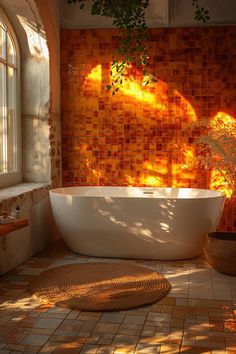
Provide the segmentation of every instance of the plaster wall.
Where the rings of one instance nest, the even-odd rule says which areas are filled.
[[[36,4],[40,15],[42,19],[46,35],[49,52],[49,72],[50,94],[49,120],[50,128],[50,146],[51,168],[51,177],[52,187],[57,187],[61,185],[61,118],[60,114],[61,110],[60,69],[60,17],[58,5],[58,0],[36,0]]]
[[[210,19],[208,23],[203,26],[216,25],[231,25],[236,23],[236,4],[235,0],[202,0],[198,3],[210,12]],[[192,1],[186,0],[169,0],[170,6],[170,12],[169,16],[170,20],[169,22],[171,27],[188,26],[198,26],[203,24],[199,23],[194,20],[195,15],[194,12],[195,10],[192,5]]]
[[[146,20],[148,27],[169,27],[198,26],[203,24],[195,21],[195,9],[192,5],[192,0],[149,0],[149,5],[146,11]],[[58,0],[60,8],[61,16],[60,22],[63,29],[90,28],[112,28],[112,20],[104,17],[91,15],[91,8],[92,0],[87,0],[84,9],[80,11],[78,3],[68,5],[66,0]],[[236,24],[236,4],[235,0],[202,0],[198,3],[210,11],[210,21],[205,25],[230,24]]]
[[[21,0],[0,0],[0,4],[11,22],[18,38],[21,54],[21,105],[22,115],[21,119],[22,139],[22,171],[23,182],[33,182],[10,187],[0,191],[0,210],[10,211],[15,209],[16,205],[20,205],[22,216],[27,217],[29,221],[29,226],[17,231],[8,234],[0,240],[0,274],[4,273],[27,259],[60,236],[53,221],[48,194],[49,186],[60,186],[61,181],[60,156],[60,69],[59,52],[60,42],[59,17],[56,0],[45,1]],[[51,50],[47,49],[50,44]]]
[[[0,237],[0,275],[5,273],[19,264],[23,262],[44,248],[48,244],[57,239],[57,234],[54,232],[55,226],[52,215],[48,194],[49,185],[30,184],[26,183],[15,187],[10,187],[9,191],[5,191],[5,197],[1,191],[0,194],[0,210],[14,211],[17,205],[20,207],[20,213],[29,220],[29,226]],[[11,198],[8,197],[12,192],[15,196]]]
[[[77,3],[68,5],[66,0],[59,0],[60,13],[61,15],[60,17],[61,27],[70,29],[75,28],[112,28],[112,19],[98,16],[91,15],[91,10],[92,0],[86,0],[85,6],[83,10],[79,10],[79,4]],[[149,27],[164,26],[168,24],[169,6],[169,0],[150,0],[150,4],[146,11],[146,15],[147,23]]]
[[[22,177],[23,181],[47,182],[51,181],[51,168],[49,150],[49,123],[48,116],[50,101],[49,68],[49,56],[45,32],[40,16],[33,0],[26,1],[12,0],[10,2],[6,0],[0,0],[0,4],[12,23],[19,42],[21,54],[21,106],[22,118],[21,122],[22,134]]]

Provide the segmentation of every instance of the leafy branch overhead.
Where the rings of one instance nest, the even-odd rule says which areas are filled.
[[[210,19],[209,12],[208,10],[207,10],[203,7],[199,5],[198,0],[192,0],[192,6],[195,7],[195,18],[193,18],[197,21],[205,23]]]
[[[151,82],[157,82],[156,76],[153,71],[152,73],[149,55],[149,47],[147,43],[148,38],[148,34],[145,16],[145,10],[149,5],[149,0],[93,0],[91,7],[91,15],[97,15],[104,16],[112,19],[114,26],[122,31],[122,35],[119,47],[117,49],[117,54],[111,65],[111,85],[107,85],[107,90],[112,90],[113,95],[117,92],[126,79],[128,69],[133,63],[142,73],[143,80],[142,83],[144,87]],[[195,20],[206,22],[208,16],[209,20],[208,12],[198,6],[198,0],[193,0],[193,6],[195,6]],[[80,9],[83,9],[87,0],[66,0],[68,4],[78,3]]]
[[[91,15],[98,15],[112,18],[114,26],[122,31],[122,36],[119,47],[117,49],[117,54],[111,65],[111,85],[107,85],[108,90],[112,89],[112,93],[115,94],[126,78],[127,70],[130,65],[134,63],[142,71],[143,79],[143,85],[147,85],[151,81],[157,81],[154,73],[151,72],[149,60],[148,49],[146,42],[148,38],[146,22],[145,21],[145,10],[149,4],[149,0],[93,0],[91,11]],[[71,3],[79,2],[81,8],[83,8],[86,0],[69,0],[66,2]]]

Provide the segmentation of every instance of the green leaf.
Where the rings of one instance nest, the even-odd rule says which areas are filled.
[[[92,0],[91,11],[91,15],[98,15],[111,18],[114,26],[121,30],[122,33],[120,43],[116,51],[116,58],[112,61],[110,73],[111,79],[111,85],[107,85],[107,90],[113,89],[112,95],[119,91],[119,87],[123,84],[128,66],[135,63],[137,67],[143,73],[143,82],[146,86],[150,82],[157,82],[156,78],[154,73],[150,73],[151,64],[150,63],[149,56],[150,46],[147,45],[148,35],[145,14],[145,10],[149,5],[149,0]],[[207,22],[210,18],[208,10],[198,4],[198,0],[192,0],[192,5],[195,9],[195,20],[198,21]],[[64,0],[69,4],[77,3],[82,10],[87,0]]]

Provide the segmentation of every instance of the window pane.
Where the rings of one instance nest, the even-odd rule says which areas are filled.
[[[16,57],[15,48],[12,40],[10,36],[9,35],[8,33],[7,35],[7,59],[9,63],[16,64]]]
[[[5,24],[2,20],[0,16],[0,27],[1,27],[6,30],[7,28]]]
[[[17,64],[18,66],[18,48],[14,32],[7,18],[0,8],[0,187],[11,185],[20,182],[21,178],[21,172],[19,168],[20,158],[19,145],[19,111],[18,102],[19,74]]]
[[[0,57],[4,59],[6,59],[6,34],[5,30],[1,27],[0,28]]]
[[[15,129],[16,125],[16,70],[12,68],[8,67],[8,111],[7,129],[8,131],[7,136],[7,140],[8,162],[8,172],[13,172],[16,168],[16,133]]]
[[[0,63],[0,173],[6,172],[7,170],[7,144],[6,146],[7,140],[7,121],[6,116],[7,112],[6,99],[6,69],[5,65],[4,65]]]

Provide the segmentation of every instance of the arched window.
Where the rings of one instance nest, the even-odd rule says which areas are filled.
[[[20,150],[20,86],[19,82],[20,68],[20,61],[19,48],[16,36],[10,23],[3,11],[0,8],[0,187],[15,184],[21,182]]]

